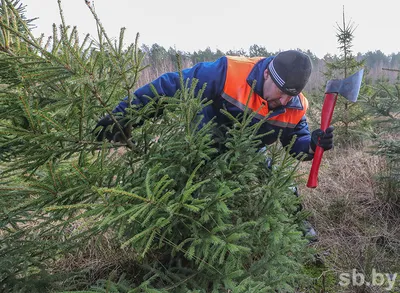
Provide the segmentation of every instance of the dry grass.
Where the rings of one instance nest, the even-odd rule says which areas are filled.
[[[311,220],[319,234],[319,242],[315,244],[316,248],[321,251],[325,258],[327,269],[337,276],[343,272],[350,272],[354,269],[370,277],[373,267],[377,272],[388,273],[400,272],[400,221],[397,217],[400,213],[400,208],[385,201],[381,195],[382,191],[377,183],[376,178],[384,166],[383,160],[378,157],[368,154],[365,149],[336,149],[325,154],[319,175],[319,186],[315,189],[309,189],[304,186],[306,182],[311,163],[305,161],[301,167],[301,171],[305,173],[304,180],[300,185],[301,192],[303,196],[305,208],[311,212]],[[338,288],[334,292],[384,292],[382,287],[354,287],[350,289]]]
[[[67,255],[56,262],[51,266],[54,273],[55,272],[69,273],[80,272],[86,272],[76,279],[71,279],[65,280],[69,285],[74,282],[83,284],[81,285],[94,284],[97,280],[104,279],[108,279],[113,276],[117,278],[123,274],[130,274],[131,279],[141,271],[134,265],[137,261],[137,254],[130,249],[121,249],[113,239],[115,236],[110,234],[106,235],[102,235],[96,238],[90,239],[85,247],[76,252]]]

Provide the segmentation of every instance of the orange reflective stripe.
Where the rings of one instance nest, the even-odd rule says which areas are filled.
[[[227,100],[243,110],[246,106],[254,111],[260,111],[257,113],[263,117],[267,116],[269,111],[265,100],[262,99],[259,95],[253,92],[251,95],[251,87],[247,83],[246,79],[256,63],[263,58],[261,57],[254,58],[238,57],[227,57],[227,71],[225,83],[222,96]]]
[[[237,99],[226,94],[227,93],[222,93],[222,97],[229,102],[237,107],[242,110],[245,110],[246,108],[246,101],[244,101],[244,103]],[[255,112],[257,112],[257,109],[261,109],[260,110],[259,112],[255,114],[255,117],[261,120],[265,118],[268,114],[268,107],[264,105],[261,105],[264,107],[254,107],[256,108],[255,110],[249,107],[251,109]],[[250,100],[252,99],[251,97]]]
[[[248,57],[235,57],[227,56],[227,69],[226,78],[222,95],[223,98],[234,105],[243,110],[247,107],[253,111],[257,112],[256,117],[260,120],[268,116],[269,112],[267,102],[257,94],[251,91],[251,86],[249,86],[246,80],[251,71],[256,63],[264,57],[246,58]],[[296,126],[305,113],[308,107],[308,103],[305,97],[299,93],[299,97],[303,106],[303,110],[286,108],[284,113],[278,115],[267,119],[268,122],[274,125],[282,127],[288,127],[292,128]]]

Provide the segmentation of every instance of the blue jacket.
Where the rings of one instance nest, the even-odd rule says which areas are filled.
[[[207,85],[203,97],[213,101],[213,103],[203,109],[202,115],[204,115],[203,122],[209,122],[214,116],[216,124],[221,125],[229,123],[229,119],[218,110],[223,107],[234,116],[236,116],[243,111],[233,104],[222,98],[221,94],[223,90],[227,71],[227,57],[222,57],[214,62],[201,62],[192,67],[182,71],[184,80],[198,79],[198,83],[196,87],[196,92],[201,89],[205,82]],[[308,152],[311,138],[306,118],[304,115],[295,128],[281,127],[267,123],[263,123],[259,133],[267,133],[273,131],[272,133],[264,136],[262,143],[268,145],[274,143],[278,138],[279,132],[283,131],[279,138],[284,147],[289,144],[294,136],[296,136],[295,142],[291,149],[291,154],[296,155],[302,153],[307,155],[305,160],[311,160],[314,156]],[[160,96],[173,96],[180,87],[179,72],[170,72],[163,75],[151,82]],[[248,76],[247,83],[251,86],[254,80],[257,81],[254,92],[263,97],[263,73],[269,63],[275,57],[270,57],[258,61]],[[134,98],[131,104],[142,105],[147,104],[149,100],[146,96],[151,97],[155,97],[149,85],[148,84],[134,91]],[[286,108],[303,109],[303,107],[298,96],[295,96],[287,105],[276,108],[269,118],[284,113]],[[125,98],[112,112],[125,112],[125,109],[128,105]],[[261,121],[255,117],[251,123],[256,123]]]

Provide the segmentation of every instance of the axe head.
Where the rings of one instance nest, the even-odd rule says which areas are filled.
[[[341,80],[337,79],[331,80],[328,81],[326,86],[325,93],[337,93],[344,97],[348,100],[352,102],[356,102],[359,92],[362,80],[364,69],[361,70],[350,76],[346,78]]]

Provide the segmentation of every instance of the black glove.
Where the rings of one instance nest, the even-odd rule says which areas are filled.
[[[333,132],[334,128],[335,127],[331,126],[327,128],[325,132],[323,130],[319,129],[313,131],[311,135],[311,140],[310,144],[312,151],[313,149],[314,153],[317,145],[324,149],[324,151],[329,150],[333,148]]]
[[[96,137],[96,141],[102,141],[105,137],[108,141],[121,142],[125,141],[125,138],[130,139],[130,128],[127,119],[122,117],[115,117],[120,127],[118,127],[113,120],[110,115],[106,115],[97,123],[93,132]],[[122,129],[124,134],[122,134],[120,128]]]

